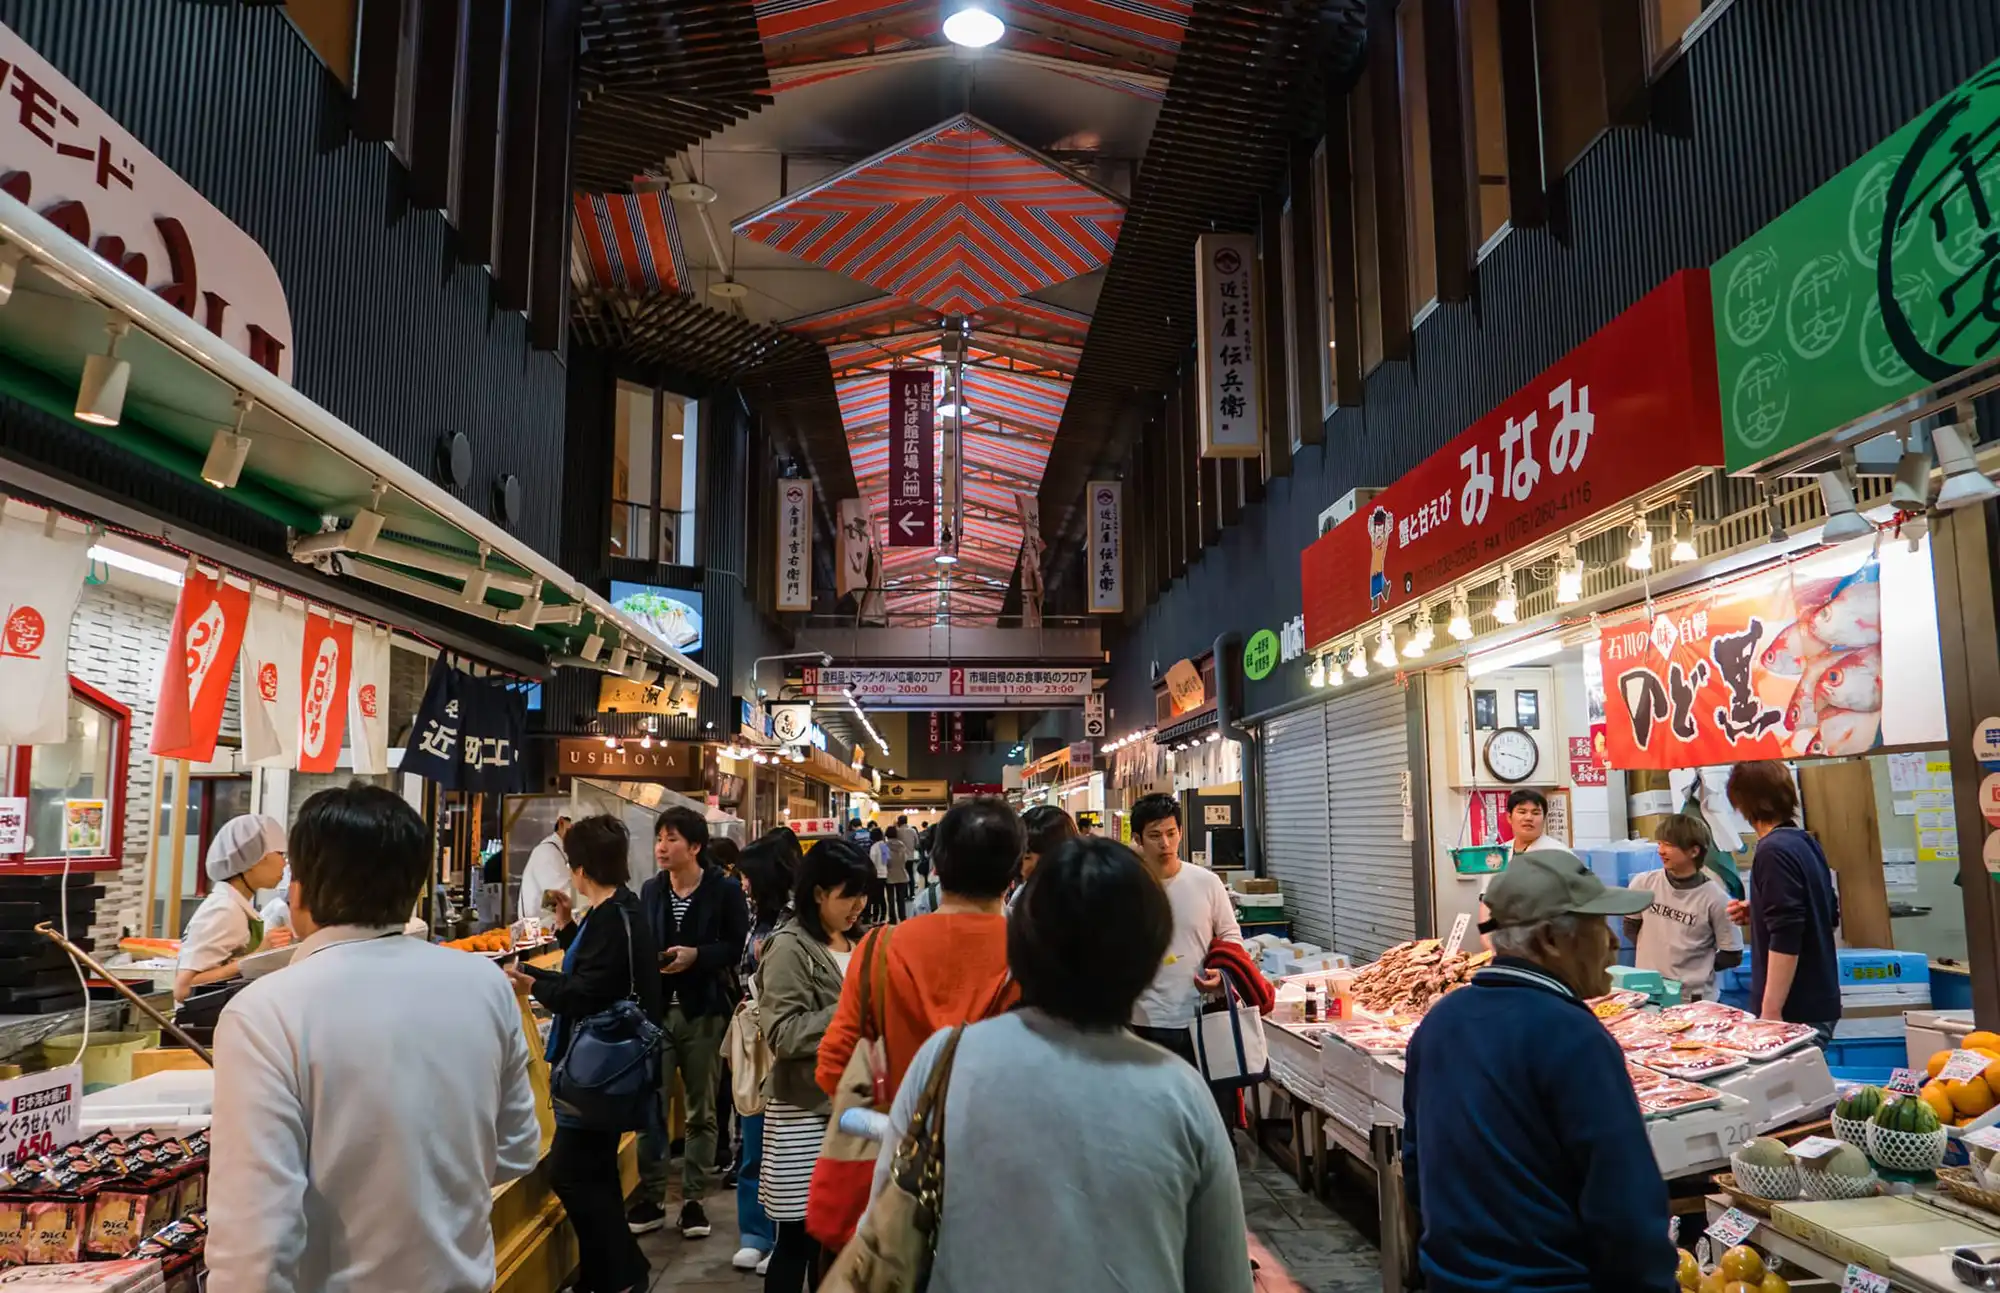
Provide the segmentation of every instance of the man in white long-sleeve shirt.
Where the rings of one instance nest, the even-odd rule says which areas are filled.
[[[429,871],[425,827],[409,805],[388,790],[358,785],[317,793],[305,804],[291,833],[291,915],[302,942],[288,968],[248,986],[224,1009],[217,1028],[207,1261],[210,1293],[488,1293],[495,1279],[490,1190],[534,1167],[541,1145],[519,1004],[505,976],[487,960],[404,936],[402,926]]]
[[[564,841],[572,819],[566,814],[558,817],[551,832],[534,847],[524,868],[519,888],[516,919],[534,916],[544,919],[544,928],[553,928],[554,919],[543,911],[544,895],[558,890],[570,896],[572,907],[580,913],[581,904],[576,903]]]

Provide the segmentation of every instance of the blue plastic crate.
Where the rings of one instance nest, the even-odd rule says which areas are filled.
[[[1826,1053],[1829,1066],[1836,1080],[1882,1085],[1888,1081],[1894,1069],[1905,1066],[1907,1061],[1907,1045],[1902,1037],[1835,1039],[1829,1043]]]
[[[1838,950],[1839,980],[1844,985],[1879,987],[1906,983],[1920,985],[1929,983],[1929,966],[1927,957],[1921,953],[1881,949],[1847,948]]]

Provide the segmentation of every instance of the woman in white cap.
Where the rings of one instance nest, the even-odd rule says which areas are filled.
[[[177,1003],[185,1000],[195,987],[233,977],[242,958],[262,947],[280,947],[292,941],[290,929],[271,930],[269,937],[254,901],[256,891],[277,886],[285,871],[286,828],[275,817],[245,814],[225,822],[212,839],[205,865],[212,889],[198,908],[182,937],[173,997]]]

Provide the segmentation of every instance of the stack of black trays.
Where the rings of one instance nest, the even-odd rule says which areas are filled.
[[[44,920],[62,929],[62,905],[66,900],[71,941],[86,951],[96,952],[88,932],[94,923],[96,905],[106,891],[91,873],[73,873],[65,889],[63,876],[0,876],[0,1015],[40,1015],[78,1008],[85,1004],[85,991],[66,951],[34,929]]]

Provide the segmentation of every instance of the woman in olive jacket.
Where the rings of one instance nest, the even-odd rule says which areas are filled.
[[[765,1087],[766,1103],[760,1198],[778,1230],[764,1285],[767,1293],[810,1293],[817,1283],[820,1248],[804,1228],[808,1189],[832,1104],[813,1078],[818,1047],[834,1013],[854,943],[849,933],[867,902],[875,871],[864,853],[851,842],[839,838],[821,841],[806,854],[796,876],[792,919],[779,927],[765,944],[757,973],[760,1024],[775,1059]]]

